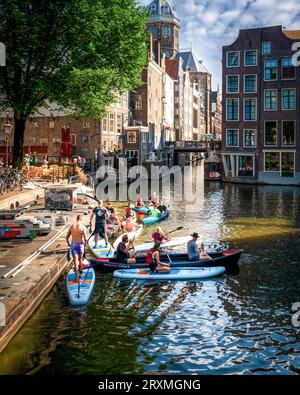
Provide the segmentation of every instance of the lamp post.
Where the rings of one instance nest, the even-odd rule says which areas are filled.
[[[8,109],[6,112],[6,124],[3,125],[3,127],[4,133],[6,137],[6,165],[8,165],[9,161],[9,137],[11,132],[12,126],[9,122],[9,118],[10,112]]]

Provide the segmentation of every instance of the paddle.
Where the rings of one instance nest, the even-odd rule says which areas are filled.
[[[184,227],[182,226],[179,227],[165,234],[165,236],[166,236],[177,231],[184,229]],[[152,240],[148,241],[144,242],[146,243],[150,243],[154,241]]]

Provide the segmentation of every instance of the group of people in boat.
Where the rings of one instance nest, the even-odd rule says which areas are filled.
[[[135,222],[135,211],[131,209],[127,210],[124,220],[120,220],[113,205],[108,201],[105,207],[101,199],[91,213],[89,224],[91,228],[93,220],[95,220],[95,226],[94,230],[95,240],[95,248],[97,245],[99,236],[105,240],[106,245],[108,245],[107,225],[110,224],[127,233],[134,231],[138,225]],[[78,215],[75,223],[70,227],[66,238],[73,257],[76,277],[76,281],[78,281],[78,272],[82,273],[84,250],[88,240],[85,226],[82,223],[82,216]],[[148,251],[146,259],[152,269],[158,272],[166,272],[170,271],[170,264],[165,262],[161,262],[161,250],[164,243],[171,239],[165,234],[159,225],[151,236],[154,243],[153,247]],[[134,249],[133,241],[129,239],[127,234],[124,234],[117,248],[117,258],[120,263],[135,263],[137,254]],[[198,243],[199,235],[195,232],[191,235],[192,239],[187,244],[188,259],[192,261],[206,259],[211,259],[204,251],[204,245]],[[167,209],[162,200],[152,199],[150,201],[149,208],[152,213],[159,215]],[[145,204],[140,197],[136,203],[135,207],[144,207]]]
[[[166,273],[171,270],[170,263],[161,261],[161,254],[162,248],[164,243],[170,240],[167,235],[165,235],[160,226],[158,226],[152,236],[152,239],[154,243],[153,247],[149,250],[146,257],[146,261],[149,265],[152,271],[155,271],[159,273]],[[129,239],[127,235],[123,235],[122,240],[119,244],[117,248],[117,261],[121,263],[135,263],[137,255],[136,251],[134,250],[134,246],[133,241]],[[187,244],[188,259],[191,261],[204,260],[210,260],[211,258],[204,250],[204,243],[198,244],[199,234],[195,232],[191,235],[192,238]]]

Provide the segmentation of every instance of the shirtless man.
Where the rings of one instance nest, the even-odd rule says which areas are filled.
[[[137,224],[135,224],[132,220],[131,222],[130,218],[127,218],[123,224],[123,228],[125,232],[132,232],[137,228]]]
[[[71,225],[68,231],[66,238],[68,245],[71,249],[71,253],[73,257],[74,261],[75,281],[78,282],[78,268],[80,273],[82,273],[83,265],[83,260],[84,248],[87,242],[87,238],[86,227],[82,223],[82,215],[78,215],[75,224]],[[70,237],[73,239],[70,245]]]

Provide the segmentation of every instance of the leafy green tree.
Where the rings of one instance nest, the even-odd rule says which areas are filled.
[[[72,115],[80,117],[91,117],[101,119],[105,113],[106,107],[115,100],[115,92],[121,93],[139,86],[141,72],[147,61],[147,47],[148,35],[146,31],[147,16],[144,10],[133,0],[2,0],[0,4],[0,41],[6,45],[6,67],[0,67],[0,107],[2,111],[8,108],[14,109],[14,133],[13,164],[18,167],[22,165],[25,126],[26,120],[39,108],[53,101]]]

